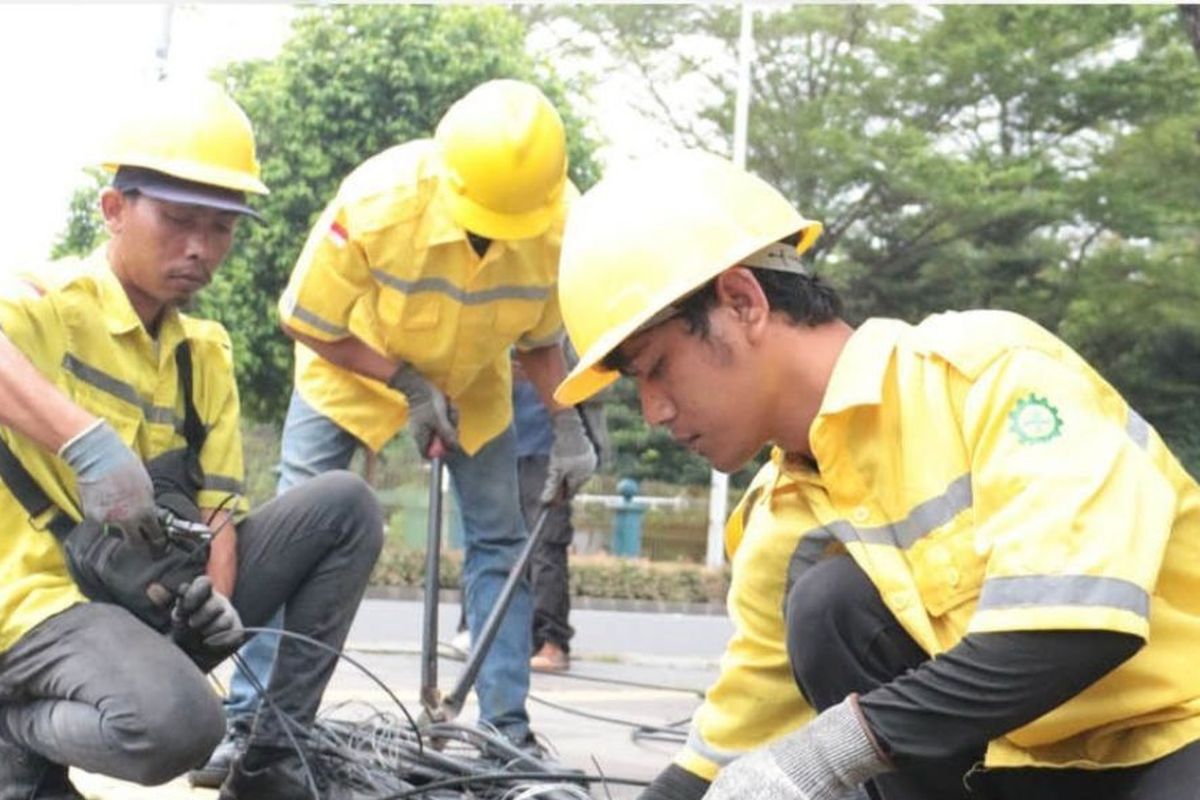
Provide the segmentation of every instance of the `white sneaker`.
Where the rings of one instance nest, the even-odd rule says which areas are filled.
[[[471,635],[469,629],[465,629],[456,633],[451,639],[449,643],[451,647],[464,655],[468,655],[471,647]]]

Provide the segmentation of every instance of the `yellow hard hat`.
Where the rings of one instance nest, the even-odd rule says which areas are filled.
[[[238,192],[265,194],[269,191],[261,180],[253,133],[249,119],[239,105],[220,87],[208,81],[167,80],[153,84],[134,98],[125,112],[118,115],[114,128],[97,160],[110,170],[126,167],[148,169],[183,180]]]
[[[564,234],[559,271],[559,302],[567,333],[582,358],[554,393],[558,402],[574,406],[614,382],[619,375],[600,366],[603,359],[662,310],[763,248],[799,232],[798,253],[808,250],[823,229],[820,223],[804,218],[774,187],[722,158],[705,152],[684,150],[660,153],[610,173],[572,205]]]
[[[547,230],[560,209],[567,170],[566,138],[563,123],[555,108],[540,90],[525,82],[504,79],[482,83],[454,104],[441,119],[435,134],[446,173],[449,207],[453,219],[466,230],[492,239],[513,240],[535,237]]]

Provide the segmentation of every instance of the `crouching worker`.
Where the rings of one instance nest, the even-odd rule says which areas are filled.
[[[0,800],[81,798],[66,776],[69,765],[147,786],[164,782],[203,762],[225,731],[221,703],[203,674],[243,643],[243,626],[258,626],[283,606],[285,629],[318,640],[334,653],[285,637],[248,747],[221,788],[221,800],[290,800],[310,797],[313,777],[322,798],[352,798],[350,791],[308,771],[292,744],[311,725],[381,545],[381,517],[373,493],[349,472],[332,472],[247,514],[241,491],[243,467],[238,404],[228,333],[217,323],[184,316],[178,308],[208,283],[229,251],[240,216],[253,215],[244,194],[262,192],[252,130],[242,110],[216,85],[159,83],[122,124],[105,161],[116,173],[99,200],[110,241],[90,257],[16,281],[0,303],[0,742]]]
[[[810,275],[799,257],[821,231],[772,187],[716,156],[676,152],[604,179],[576,204],[565,230],[559,284],[563,319],[582,360],[555,394],[560,403],[578,403],[624,373],[637,383],[643,414],[720,469],[732,472],[770,442],[776,447],[731,518],[726,540],[734,554],[730,603],[737,629],[722,660],[722,675],[699,712],[686,750],[645,795],[656,798],[835,800],[865,786],[875,799],[1185,800],[1200,788],[1200,676],[1192,665],[1200,638],[1200,490],[1153,429],[1098,373],[1066,345],[1028,319],[1002,311],[947,312],[915,324],[873,318],[855,329],[840,318],[837,294]]]

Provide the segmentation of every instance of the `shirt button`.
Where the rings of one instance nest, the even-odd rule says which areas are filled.
[[[961,581],[961,573],[955,568],[951,568],[946,571],[945,576],[947,583],[952,587],[957,588]]]
[[[853,521],[860,524],[868,521],[870,517],[870,512],[865,506],[857,506],[852,512],[851,517]]]
[[[898,611],[902,611],[910,605],[911,601],[911,596],[909,592],[905,591],[897,591],[889,594],[889,605],[894,609]]]

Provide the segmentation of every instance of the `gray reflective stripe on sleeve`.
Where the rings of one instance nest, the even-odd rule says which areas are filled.
[[[1103,607],[1132,612],[1142,617],[1148,617],[1150,602],[1148,592],[1131,582],[1113,577],[1078,575],[1034,575],[1030,576],[993,577],[984,582],[977,608],[981,611],[1014,608],[1045,607]]]
[[[181,429],[183,422],[173,409],[154,405],[143,400],[133,386],[118,379],[101,370],[83,362],[68,352],[63,359],[63,368],[80,380],[98,389],[140,409],[147,422],[172,426],[177,429]]]
[[[209,491],[221,491],[240,495],[243,491],[243,483],[231,477],[218,475],[206,475],[204,477],[202,489]]]
[[[523,337],[515,344],[520,350],[532,350],[551,346],[562,342],[564,335],[564,329],[560,327],[554,333],[549,336],[538,339]]]
[[[290,309],[289,315],[314,328],[332,336],[346,336],[348,333],[348,329],[333,324],[327,321],[301,306],[297,304]]]
[[[1150,432],[1150,425],[1131,406],[1128,410],[1126,425],[1126,432],[1130,439],[1143,450],[1147,448]]]
[[[744,751],[721,751],[707,744],[693,723],[690,729],[686,746],[701,757],[722,767],[744,754]]]
[[[512,299],[527,300],[544,300],[550,296],[551,286],[502,286],[475,292],[469,292],[443,278],[433,277],[409,281],[374,268],[370,273],[383,284],[407,294],[430,292],[444,294],[465,305],[477,305],[500,300]]]
[[[916,506],[904,520],[881,526],[858,528],[845,520],[838,520],[825,526],[845,543],[860,542],[868,544],[882,544],[907,549],[929,533],[954,519],[958,515],[972,506],[973,496],[970,472],[952,481],[941,495],[929,499]]]

